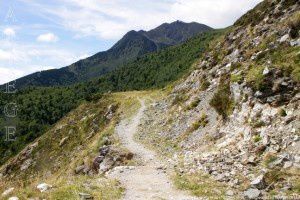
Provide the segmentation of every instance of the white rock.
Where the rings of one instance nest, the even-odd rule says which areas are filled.
[[[294,47],[295,46],[300,46],[300,39],[296,40],[294,40],[290,42],[290,45]]]
[[[256,189],[257,188],[253,189],[251,188],[244,192],[244,195],[246,199],[257,199],[260,195],[261,194],[260,190]]]
[[[231,190],[228,190],[226,193],[227,196],[233,196],[234,194],[235,193]]]
[[[37,188],[39,190],[41,191],[39,192],[44,192],[52,188],[52,186],[46,183],[42,183],[38,185]]]
[[[11,188],[10,188],[6,190],[2,193],[2,197],[6,196],[12,193],[14,189],[13,187]]]
[[[289,161],[287,161],[286,163],[285,161],[283,168],[285,169],[289,168],[293,166],[293,162]]]
[[[281,43],[282,43],[288,40],[289,38],[289,34],[285,34],[287,35],[282,36],[279,41]]]
[[[266,75],[270,73],[270,71],[268,67],[265,67],[263,71],[263,75]]]
[[[19,200],[19,198],[17,197],[12,197],[8,198],[8,200]]]
[[[261,175],[257,177],[251,182],[251,185],[259,189],[264,189],[266,186],[264,179],[264,175]]]
[[[256,96],[254,97],[258,97],[262,95],[262,92],[258,91],[257,92],[256,91],[254,95]]]

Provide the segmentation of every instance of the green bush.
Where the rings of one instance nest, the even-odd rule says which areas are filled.
[[[201,80],[201,84],[200,87],[201,91],[204,91],[208,89],[210,85],[210,83],[206,78],[202,78]]]
[[[289,33],[291,38],[293,38],[293,39],[298,37],[299,36],[300,24],[300,12],[299,12],[295,14],[288,23],[289,29],[290,27],[290,31]]]
[[[261,139],[260,135],[256,135],[253,137],[253,141],[256,143],[259,142],[262,138]]]
[[[219,114],[225,119],[232,113],[234,105],[234,102],[231,96],[230,86],[230,82],[227,77],[222,77],[220,81],[219,86],[217,91],[214,95],[210,102],[210,104],[217,112]]]
[[[235,82],[239,83],[243,80],[243,76],[240,74],[231,74],[231,82]]]
[[[190,110],[198,106],[199,102],[201,101],[199,100],[201,99],[197,98],[191,102],[187,109]]]
[[[204,113],[202,113],[199,119],[195,121],[192,125],[192,131],[194,131],[198,129],[198,128],[202,126],[203,127],[205,127],[208,123],[209,122],[208,119],[207,115]]]
[[[246,76],[246,79],[247,83],[251,85],[254,89],[258,90],[262,90],[264,87],[264,78],[263,73],[264,67],[262,66],[258,66],[254,67],[252,66],[248,72]]]
[[[281,117],[285,117],[287,115],[286,111],[282,108],[280,108],[278,112]]]

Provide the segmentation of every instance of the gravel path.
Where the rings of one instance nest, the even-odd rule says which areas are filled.
[[[116,128],[116,132],[125,147],[133,153],[135,154],[135,157],[140,164],[138,166],[130,167],[118,167],[109,172],[107,175],[109,177],[118,179],[126,190],[125,191],[124,200],[140,200],[156,199],[179,200],[195,200],[199,198],[188,196],[185,192],[175,189],[170,180],[167,176],[163,169],[164,164],[158,158],[154,152],[146,148],[141,144],[134,140],[134,134],[136,133],[138,125],[146,107],[144,101],[140,99],[141,107],[135,116],[129,121],[125,119],[121,121]]]

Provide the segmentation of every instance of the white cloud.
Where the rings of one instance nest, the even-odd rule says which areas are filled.
[[[46,44],[41,44],[37,45],[31,44],[15,43],[12,48],[11,44],[5,40],[0,40],[0,84],[2,84],[15,79],[38,71],[57,68],[58,67],[63,67],[75,62],[81,57],[89,56],[78,52],[80,53],[75,53],[67,49],[53,47]]]
[[[0,84],[3,84],[16,79],[16,78],[21,77],[25,75],[25,71],[20,69],[13,69],[5,67],[0,67]]]
[[[37,41],[42,42],[54,42],[58,41],[58,38],[55,34],[51,33],[45,33],[47,34],[42,34],[37,37]]]
[[[12,37],[16,35],[14,34],[16,34],[14,29],[12,28],[6,28],[3,30],[3,34],[6,36]]]
[[[83,54],[79,56],[78,59],[79,60],[80,60],[90,57],[92,55],[87,54]]]
[[[11,52],[10,52],[0,49],[0,60],[9,60],[13,57],[12,56]]]
[[[74,31],[77,37],[92,36],[96,36],[105,39],[118,39],[128,31],[132,29],[138,30],[143,29],[148,30],[157,26],[165,22],[171,22],[176,20],[180,20],[188,22],[194,21],[206,24],[215,28],[222,28],[233,24],[235,20],[262,0],[242,0],[238,1],[234,0],[172,0],[153,1],[143,0],[138,1],[120,0],[113,0],[109,1],[99,0],[61,0],[60,3],[50,5],[40,4],[35,1],[32,5],[37,6],[42,15],[63,26],[65,29]]]

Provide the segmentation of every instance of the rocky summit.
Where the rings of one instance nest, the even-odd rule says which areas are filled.
[[[82,99],[66,114],[52,123],[37,137],[15,155],[4,161],[0,169],[0,185],[1,199],[123,199],[127,200],[144,199],[192,200],[201,199],[300,199],[300,2],[296,0],[265,0],[249,11],[228,28],[216,31],[187,40],[191,35],[174,33],[177,29],[170,28],[169,24],[165,24],[147,33],[143,31],[127,33],[131,35],[141,34],[145,37],[151,37],[155,42],[164,41],[169,45],[174,45],[175,41],[184,42],[138,59],[130,70],[122,69],[114,71],[107,77],[101,77],[92,83],[73,86]],[[155,34],[161,31],[174,34],[170,37]],[[195,32],[198,25],[192,24],[188,32]],[[182,26],[182,22],[172,23],[173,27]],[[24,101],[23,93],[17,93],[17,97]],[[55,88],[55,94],[60,93],[63,88]],[[101,86],[106,89],[99,92],[96,88]],[[189,68],[183,69],[185,65],[181,61],[188,63]],[[72,90],[68,87],[68,95],[72,96]],[[45,91],[53,91],[49,89],[42,89],[44,95]],[[188,51],[194,48],[202,51]]]

